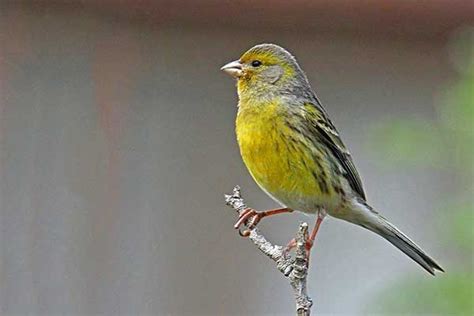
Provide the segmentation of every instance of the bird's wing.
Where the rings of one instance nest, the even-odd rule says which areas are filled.
[[[321,141],[327,146],[338,160],[343,168],[347,179],[352,189],[359,194],[361,198],[366,199],[365,193],[362,184],[360,177],[349,152],[343,143],[335,127],[328,117],[325,111],[319,103],[318,105],[312,104],[307,104],[307,106],[317,113],[312,113],[312,120],[313,127],[320,136]]]

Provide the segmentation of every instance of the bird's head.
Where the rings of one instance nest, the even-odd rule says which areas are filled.
[[[285,92],[287,90],[293,90],[292,88],[296,86],[304,86],[308,85],[306,78],[303,72],[292,55],[282,47],[272,44],[261,44],[251,48],[238,59],[225,65],[220,69],[238,80],[238,92],[240,97],[245,95],[254,97],[262,94],[266,95]]]

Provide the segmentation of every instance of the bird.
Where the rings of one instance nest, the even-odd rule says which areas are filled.
[[[313,245],[321,224],[326,216],[344,220],[369,230],[379,235],[399,249],[432,275],[437,271],[444,272],[443,268],[414,242],[372,207],[368,203],[361,179],[352,158],[339,133],[329,117],[320,100],[310,85],[306,75],[293,55],[285,49],[275,44],[259,44],[246,51],[239,59],[224,65],[221,70],[237,80],[238,105],[235,126],[237,141],[243,161],[253,179],[264,192],[282,207],[264,211],[259,211],[249,208],[242,212],[234,227],[244,236],[250,235],[250,229],[255,228],[262,218],[295,211],[317,215],[316,223],[306,242],[308,254]],[[285,249],[290,251],[295,245],[294,238]],[[239,231],[243,224],[247,226],[248,230]]]

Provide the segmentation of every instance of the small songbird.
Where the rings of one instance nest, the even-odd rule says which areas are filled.
[[[264,211],[247,210],[241,214],[234,228],[238,229],[245,222],[250,230],[263,218],[275,214],[297,211],[317,215],[316,224],[307,241],[308,252],[312,246],[320,225],[326,214],[358,225],[378,234],[398,248],[434,276],[435,270],[444,271],[438,264],[410,239],[368,204],[361,180],[350,155],[319,99],[311,88],[307,78],[294,57],[283,48],[273,44],[262,44],[253,47],[242,55],[239,60],[228,63],[220,69],[237,79],[237,88],[239,99],[236,123],[236,132],[242,158],[251,175],[261,189],[282,206],[282,208]],[[294,248],[294,241],[289,243],[288,249]],[[248,230],[240,234],[249,236]]]

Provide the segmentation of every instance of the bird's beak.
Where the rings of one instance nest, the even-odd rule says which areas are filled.
[[[242,64],[238,61],[233,61],[221,67],[221,70],[233,77],[236,78],[237,78],[241,77],[243,73],[242,68]]]

